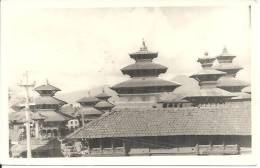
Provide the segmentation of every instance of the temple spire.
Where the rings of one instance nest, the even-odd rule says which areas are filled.
[[[226,47],[225,45],[223,48],[222,54],[227,54],[228,52],[227,48]]]
[[[147,50],[147,46],[146,46],[144,38],[143,37],[142,44],[144,46],[139,49],[142,51]]]

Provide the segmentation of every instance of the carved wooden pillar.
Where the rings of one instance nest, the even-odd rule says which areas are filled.
[[[114,141],[115,140],[111,139],[112,151],[112,153],[115,153],[115,150]]]

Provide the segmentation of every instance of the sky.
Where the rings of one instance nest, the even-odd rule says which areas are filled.
[[[5,51],[8,63],[8,84],[11,89],[18,90],[17,83],[23,78],[22,74],[28,69],[31,80],[36,81],[36,85],[42,85],[47,78],[49,83],[59,87],[64,93],[79,90],[84,90],[103,85],[109,85],[111,86],[130,78],[121,74],[120,69],[135,62],[129,57],[129,53],[138,51],[142,44],[142,39],[144,39],[149,50],[154,51],[159,53],[158,57],[153,61],[168,67],[168,71],[159,77],[169,80],[178,75],[190,75],[200,70],[200,65],[196,62],[197,58],[202,56],[207,51],[211,57],[221,54],[223,47],[226,46],[229,52],[237,56],[234,60],[235,64],[241,65],[244,69],[239,72],[237,77],[242,80],[250,82],[251,62],[250,64],[251,52],[249,11],[247,6],[219,7],[203,7],[167,7],[145,8],[35,8],[19,8],[6,10],[2,15],[4,18],[4,27],[6,34],[4,39],[5,47]]]

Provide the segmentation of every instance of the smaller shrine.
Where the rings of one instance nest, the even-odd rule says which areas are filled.
[[[88,96],[86,97],[80,98],[82,99],[77,100],[77,104],[78,103],[80,104],[80,108],[77,112],[77,116],[80,121],[81,126],[84,126],[84,124],[96,119],[100,117],[104,112],[95,108],[94,106],[99,102],[100,102],[100,99],[97,98],[90,95],[90,92],[88,92]]]
[[[212,68],[213,64],[213,63],[216,59],[217,58],[209,57],[207,51],[204,56],[205,57],[198,58],[197,62],[201,63],[202,69],[203,70],[201,70],[195,74],[194,74],[189,77],[193,78],[199,82],[200,90],[197,92],[187,96],[184,98],[186,99],[193,103],[196,107],[198,105],[213,104],[222,104],[233,97],[232,93],[231,93],[227,91],[216,87],[218,79],[226,74],[226,72],[219,71]]]
[[[99,110],[105,112],[103,113],[107,113],[111,112],[112,108],[113,108],[116,106],[114,105],[110,102],[109,103],[109,98],[111,98],[111,96],[106,93],[105,92],[103,88],[102,93],[99,94],[95,97],[98,98],[100,100],[94,107]]]
[[[242,67],[234,64],[233,61],[233,60],[236,56],[232,54],[228,53],[228,51],[226,47],[224,47],[222,53],[216,57],[217,60],[219,64],[213,68],[215,69],[226,73],[226,74],[218,79],[217,87],[233,93],[235,96],[230,100],[231,102],[238,101],[249,101],[252,99],[251,98],[250,94],[243,92],[241,90],[249,85],[247,83],[236,78],[238,72],[243,69]]]

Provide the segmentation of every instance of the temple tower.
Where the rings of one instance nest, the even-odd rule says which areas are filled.
[[[233,60],[236,56],[229,53],[228,52],[226,47],[224,47],[222,53],[216,57],[218,61],[219,64],[213,68],[215,68],[215,69],[226,73],[226,75],[222,76],[218,81],[217,87],[233,93],[236,97],[235,97],[231,99],[236,101],[241,100],[250,100],[251,98],[249,94],[242,92],[242,89],[248,86],[248,84],[236,78],[237,73],[244,68],[240,67],[242,66],[235,65],[233,64]]]
[[[217,85],[217,81],[218,79],[226,74],[225,72],[219,71],[212,68],[213,62],[217,59],[208,56],[208,52],[207,54],[206,52],[204,57],[198,58],[197,62],[201,63],[202,69],[202,70],[195,74],[189,77],[193,78],[199,82],[200,89],[198,92],[187,96],[184,98],[192,102],[195,106],[203,104],[213,104],[224,103],[233,96],[230,92],[224,90],[216,87]]]
[[[129,75],[132,79],[119,83],[110,88],[115,90],[120,98],[120,102],[126,102],[129,104],[133,103],[137,103],[140,105],[143,103],[150,103],[157,102],[160,96],[160,93],[165,92],[171,92],[181,84],[173,82],[167,81],[159,78],[158,76],[163,73],[167,72],[167,67],[153,62],[153,59],[158,57],[158,52],[150,52],[147,47],[143,40],[143,45],[138,52],[136,52],[129,54],[131,58],[135,60],[135,63],[127,66],[121,69],[121,72],[125,75]]]
[[[97,98],[90,95],[90,92],[88,92],[88,96],[86,97],[84,97],[76,101],[80,104],[80,109],[78,110],[77,115],[78,116],[80,121],[81,121],[81,125],[84,126],[84,124],[96,119],[100,117],[100,116],[105,113],[99,110],[94,107],[100,100]]]
[[[94,106],[95,108],[108,114],[110,111],[111,113],[112,108],[116,105],[113,105],[110,101],[109,103],[109,98],[111,98],[111,96],[107,94],[104,90],[103,88],[102,93],[99,94],[95,97],[101,100]]]

